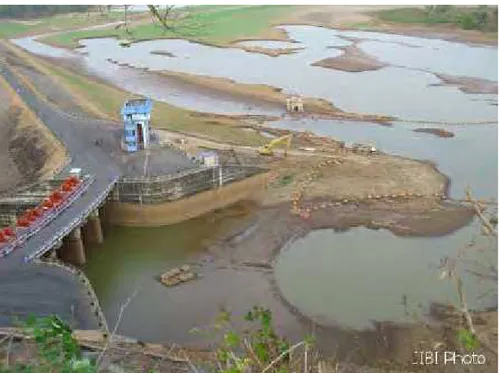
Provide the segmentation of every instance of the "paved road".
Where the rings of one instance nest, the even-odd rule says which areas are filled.
[[[79,223],[79,218],[87,215],[93,204],[100,201],[112,184],[121,173],[127,174],[143,163],[144,155],[136,154],[127,158],[119,151],[120,139],[120,129],[115,123],[78,116],[72,116],[62,112],[38,98],[20,82],[7,66],[0,63],[0,73],[44,123],[62,142],[70,153],[71,163],[63,172],[72,167],[81,168],[85,174],[92,175],[93,181],[84,194],[53,220],[28,240],[24,246],[17,249],[8,256],[0,259],[0,325],[9,325],[12,320],[12,312],[19,315],[56,313],[68,321],[73,321],[75,326],[81,329],[96,328],[96,319],[91,314],[85,289],[73,275],[63,269],[25,263],[24,258],[28,255],[35,253],[42,247],[65,231],[69,231]],[[160,151],[154,151],[146,158],[152,172],[170,173],[196,166],[177,151],[167,149]],[[104,145],[96,146],[96,140]]]
[[[0,258],[0,324],[7,325],[11,323],[13,313],[22,316],[30,313],[41,314],[56,313],[68,321],[73,321],[80,328],[95,328],[96,320],[90,316],[90,311],[84,287],[72,275],[61,269],[23,263],[25,255],[35,252],[59,232],[70,224],[78,224],[75,220],[83,214],[95,198],[103,194],[110,185],[112,179],[119,176],[119,170],[110,156],[94,144],[95,139],[106,137],[113,138],[113,132],[105,130],[113,125],[100,121],[73,119],[62,113],[40,100],[18,81],[6,65],[0,65],[0,73],[19,94],[26,103],[54,133],[64,144],[69,151],[72,159],[71,167],[80,167],[84,172],[92,175],[94,179],[85,194],[44,227],[23,246],[4,258]]]
[[[27,241],[24,245],[0,261],[0,271],[23,265],[23,257],[35,252],[54,237],[66,227],[74,227],[79,223],[78,219],[84,214],[90,205],[97,198],[103,195],[120,173],[111,157],[93,143],[98,138],[102,138],[103,135],[112,136],[112,132],[103,130],[104,123],[100,121],[85,120],[85,121],[69,117],[58,111],[37,98],[31,91],[19,83],[16,78],[7,67],[2,66],[2,75],[18,93],[28,105],[64,144],[69,151],[72,161],[70,166],[82,168],[83,172],[91,175],[94,179],[83,196],[78,199],[41,230]]]

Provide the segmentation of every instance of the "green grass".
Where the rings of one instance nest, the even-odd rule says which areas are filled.
[[[69,32],[51,36],[41,40],[55,45],[72,48],[77,47],[79,39],[102,37],[117,37],[136,41],[140,40],[175,37],[180,37],[203,42],[222,45],[239,38],[248,37],[254,37],[269,29],[272,24],[294,9],[292,6],[201,6],[199,7],[191,7],[186,11],[186,16],[175,23],[174,30],[164,30],[155,23],[132,24],[128,33],[122,28],[118,29],[112,28],[98,30],[80,31]]]
[[[26,25],[18,23],[6,21],[4,21],[0,23],[0,38],[11,38],[27,33],[31,27]]]
[[[14,38],[28,35],[54,31],[65,30],[84,27],[116,21],[122,19],[122,14],[110,11],[109,15],[103,15],[97,12],[91,12],[90,16],[86,13],[77,13],[63,14],[37,19],[33,19],[26,22],[7,20],[4,19],[0,21],[0,38]]]
[[[436,6],[426,6],[423,8],[401,8],[382,10],[374,13],[374,16],[381,21],[396,23],[433,25],[434,24],[449,24],[464,29],[469,30],[473,29],[497,34],[497,12],[493,12],[495,7],[479,6],[467,8],[449,5],[440,5]]]
[[[453,21],[449,16],[441,17],[429,17],[425,9],[417,8],[397,8],[395,9],[389,9],[380,11],[376,13],[378,18],[383,21],[398,23],[424,23],[428,24],[441,23],[452,23]]]
[[[244,131],[238,126],[242,123],[235,119],[193,115],[192,112],[169,105],[163,102],[154,102],[152,125],[156,128],[198,135],[207,136],[215,140],[240,145],[261,145],[267,142],[266,138],[255,132]],[[83,110],[91,111],[91,106],[96,108],[101,112],[117,120],[121,120],[119,113],[124,101],[129,98],[130,94],[119,89],[84,77],[60,67],[43,63],[43,69],[69,90],[77,96],[79,103]]]

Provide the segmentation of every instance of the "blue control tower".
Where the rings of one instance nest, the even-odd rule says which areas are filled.
[[[147,99],[134,99],[126,101],[121,111],[124,124],[124,150],[130,152],[134,152],[148,147],[150,139],[150,133],[149,126],[152,107],[152,100],[145,98]]]

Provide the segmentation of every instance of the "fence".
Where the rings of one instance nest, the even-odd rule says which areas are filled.
[[[16,227],[16,236],[14,240],[0,245],[0,258],[6,256],[18,247],[23,244],[32,236],[38,232],[45,226],[53,220],[64,210],[72,204],[76,200],[88,189],[89,185],[93,182],[93,178],[89,176],[86,176],[83,181],[76,190],[72,191],[62,203],[54,208],[38,219],[35,223],[28,227]]]
[[[35,207],[40,204],[42,200],[50,195],[50,193],[61,186],[65,179],[61,178],[53,178],[55,179],[44,180],[25,188],[13,190],[7,193],[0,194],[0,228],[15,224],[18,217],[24,213],[27,209]]]
[[[24,262],[27,263],[41,256],[50,250],[76,227],[84,221],[92,211],[96,209],[104,201],[115,185],[119,177],[118,174],[109,179],[109,185],[102,191],[98,195],[94,197],[92,201],[86,208],[67,224],[57,231],[55,232],[53,236],[34,252],[29,254],[24,257]]]
[[[220,187],[227,184],[267,171],[265,168],[252,166],[230,165],[222,165],[211,167],[201,167],[185,171],[172,175],[159,176],[135,178],[121,178],[109,198],[111,201],[138,204],[155,204],[173,201],[201,192]]]

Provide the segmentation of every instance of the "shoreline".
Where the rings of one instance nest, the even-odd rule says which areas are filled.
[[[294,241],[317,229],[332,229],[343,231],[361,226],[371,229],[387,229],[396,235],[429,237],[446,235],[471,222],[473,215],[472,210],[447,202],[429,202],[444,206],[450,210],[430,213],[434,214],[442,214],[444,225],[449,223],[447,216],[452,219],[459,215],[460,222],[452,226],[442,226],[432,232],[434,224],[418,225],[418,218],[410,217],[411,213],[407,209],[407,203],[401,203],[395,206],[389,203],[377,202],[373,205],[362,204],[353,211],[350,206],[340,206],[328,211],[323,212],[306,221],[289,213],[287,203],[263,208],[250,223],[216,242],[206,249],[210,258],[209,263],[229,263],[233,266],[268,268],[271,295],[289,312],[294,316],[301,327],[317,332],[318,348],[331,353],[340,339],[344,346],[352,346],[357,337],[361,336],[360,343],[369,345],[373,337],[383,335],[387,331],[378,329],[394,328],[403,334],[407,327],[404,323],[374,322],[374,329],[352,329],[336,325],[320,325],[287,301],[277,285],[274,270],[275,261],[282,249]],[[380,214],[391,216],[392,213],[405,215],[413,220],[414,231],[409,233],[404,229],[399,229],[395,226],[377,226],[366,224],[366,221]],[[364,222],[355,221],[355,215],[359,214],[358,210],[362,210]],[[191,263],[209,267],[203,260],[195,259]],[[419,202],[409,203],[412,209],[420,209]],[[428,216],[423,213],[419,218],[420,223],[425,221]],[[377,351],[371,351],[375,358]],[[409,323],[409,328],[413,328],[414,324]],[[341,222],[341,216],[345,217],[345,221]]]
[[[436,77],[440,79],[443,83],[442,85],[453,86],[457,87],[461,92],[468,94],[498,94],[498,82],[493,81],[485,79],[465,76],[456,76],[448,74],[438,73],[433,73]]]
[[[184,73],[165,70],[166,71],[154,71],[149,73],[161,75],[183,83],[190,84],[212,90],[215,94],[219,92],[238,97],[260,100],[268,104],[273,104],[281,106],[285,109],[286,99],[288,95],[284,93],[282,88],[270,86],[265,84],[248,84],[240,83],[228,78],[222,78]],[[389,123],[398,119],[386,115],[370,114],[346,112],[338,108],[332,103],[324,99],[304,97],[302,97],[305,110],[305,116],[310,115],[322,115],[328,118],[335,119],[361,121],[381,123]]]

